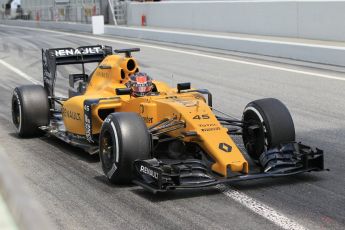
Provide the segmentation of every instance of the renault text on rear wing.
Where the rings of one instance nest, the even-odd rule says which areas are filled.
[[[49,53],[50,58],[55,59],[55,64],[57,65],[72,64],[77,64],[95,62],[101,62],[104,58],[106,56],[112,54],[112,47],[108,46],[105,46],[98,45],[94,46],[86,46],[75,48],[65,47],[67,48],[58,48],[43,50],[43,52],[45,52]]]

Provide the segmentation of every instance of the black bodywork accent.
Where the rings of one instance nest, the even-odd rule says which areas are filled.
[[[88,78],[88,75],[86,74],[70,74],[69,77],[69,85],[71,88],[75,88],[74,87],[75,82],[80,81],[87,82]]]
[[[116,95],[130,95],[131,93],[131,89],[129,88],[117,88],[115,89]]]
[[[140,50],[140,48],[130,48],[126,49],[115,49],[114,52],[118,54],[121,53],[125,53],[126,58],[127,57],[131,57],[131,53],[134,52],[139,52]]]
[[[178,83],[177,86],[178,93],[179,93],[183,90],[187,90],[191,89],[191,83],[189,82],[185,82],[187,83]]]
[[[259,173],[253,173],[236,175],[225,178],[214,174],[210,170],[201,160],[189,160],[181,161],[149,159],[150,160],[138,160],[134,162],[134,166],[136,178],[133,182],[138,185],[154,193],[167,191],[179,188],[196,188],[212,186],[223,183],[242,181],[249,180],[287,176],[307,172],[324,170],[323,160],[323,151],[319,149],[314,149],[300,143],[289,143],[266,151],[261,155],[260,160],[263,165],[263,172]]]
[[[101,98],[84,100],[84,123],[86,140],[90,143],[94,143],[97,142],[97,138],[94,138],[92,134],[92,106],[100,103],[100,101],[105,100],[110,100],[119,99],[119,97],[114,97],[110,98]]]
[[[92,143],[96,142],[95,141],[92,135],[92,106],[97,104],[99,103],[99,99],[90,99],[88,100],[84,100],[84,119],[85,135],[88,142]]]

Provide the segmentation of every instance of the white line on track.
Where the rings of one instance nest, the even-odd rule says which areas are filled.
[[[305,230],[305,227],[292,220],[270,207],[264,204],[233,188],[226,185],[217,185],[216,187],[226,196],[233,200],[234,200],[255,213],[259,215],[272,222],[283,229],[288,230]]]
[[[12,71],[17,74],[21,77],[29,81],[34,84],[40,85],[43,84],[39,81],[30,76],[23,72],[19,69],[8,63],[3,60],[0,59],[0,64],[1,64]],[[55,92],[55,95],[59,97],[64,97],[64,94],[61,92]]]
[[[265,68],[288,72],[301,74],[311,76],[335,80],[345,81],[345,78],[340,77],[326,74],[322,74],[314,72],[298,70],[289,68],[276,66],[248,61],[246,61],[218,56],[199,53],[190,51],[186,51],[177,49],[169,48],[153,45],[141,44],[143,43],[129,42],[121,41],[114,39],[110,39],[86,36],[78,34],[71,34],[69,35],[79,37],[86,38],[86,37],[90,39],[90,38],[102,41],[113,42],[117,43],[143,47],[161,50],[178,53],[207,58],[217,60],[224,61],[241,64],[248,65]]]
[[[89,35],[77,34],[66,32],[59,31],[55,31],[44,29],[32,28],[17,26],[8,26],[6,27],[18,28],[22,28],[27,30],[42,31],[52,33],[60,34],[77,37],[102,41],[130,45],[143,47],[161,50],[171,52],[184,54],[188,55],[202,57],[217,60],[247,65],[276,70],[281,71],[300,74],[305,76],[309,76],[327,79],[334,80],[345,81],[345,77],[339,77],[334,75],[324,74],[319,73],[310,71],[305,71],[291,68],[283,67],[275,65],[263,64],[257,62],[240,60],[224,57],[212,55],[204,54],[196,52],[183,50],[174,48],[169,48],[161,46],[155,45],[149,45],[144,43],[136,42],[128,42],[116,39],[100,37]]]
[[[8,63],[3,60],[0,59],[0,64],[1,64],[7,68],[14,72],[23,78],[35,84],[40,84],[40,82],[31,77],[23,72],[17,68]]]
[[[226,185],[218,185],[217,188],[226,196],[242,205],[257,214],[265,218],[283,229],[290,230],[302,230],[306,229],[305,227],[292,220],[270,207],[241,192]],[[64,32],[53,31],[47,30],[42,30],[44,31],[63,34],[71,36],[92,38],[98,40],[113,42],[132,45],[139,45],[139,46],[157,49],[173,52],[180,53],[209,58],[226,61],[234,62],[244,64],[257,66],[267,68],[280,70],[284,71],[297,73],[335,80],[340,80],[344,81],[345,79],[336,76],[326,75],[310,72],[296,70],[274,66],[266,65],[252,62],[244,61],[216,56],[203,54],[175,49],[149,45],[138,43],[119,41],[114,39],[110,39],[86,36],[86,35],[75,34]],[[34,79],[13,66],[2,60],[0,60],[0,64],[1,64],[8,68],[22,77],[36,84],[40,83]],[[27,29],[38,30],[35,29],[23,27],[23,28]]]
[[[343,46],[325,45],[315,44],[296,42],[281,41],[269,39],[257,38],[252,38],[236,36],[218,35],[201,33],[170,30],[155,29],[149,28],[130,27],[122,26],[117,26],[120,28],[126,30],[130,30],[134,31],[137,30],[141,31],[158,32],[163,32],[168,34],[172,34],[191,35],[204,37],[213,38],[221,38],[231,40],[235,40],[248,41],[264,43],[279,44],[289,45],[300,46],[318,48],[322,48],[340,50],[345,50],[345,47]]]

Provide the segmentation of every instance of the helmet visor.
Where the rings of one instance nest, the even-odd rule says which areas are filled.
[[[132,91],[135,93],[147,93],[151,91],[152,89],[152,85],[150,86],[132,86]]]

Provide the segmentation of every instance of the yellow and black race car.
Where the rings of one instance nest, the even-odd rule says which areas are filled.
[[[103,170],[108,179],[114,183],[124,183],[133,182],[153,192],[165,191],[177,188],[195,188],[215,185],[221,183],[270,177],[277,177],[312,171],[320,171],[324,169],[323,151],[295,142],[295,131],[293,121],[287,108],[278,99],[268,98],[252,101],[245,107],[241,121],[212,108],[212,94],[207,89],[192,89],[190,83],[181,83],[172,88],[163,82],[151,80],[147,83],[147,77],[140,76],[139,66],[131,54],[140,49],[125,49],[112,51],[112,47],[98,45],[75,48],[63,48],[42,50],[43,71],[43,85],[26,85],[15,88],[12,100],[12,111],[13,121],[21,137],[31,137],[46,133],[54,136],[72,145],[79,147],[92,154],[99,153]],[[83,74],[69,74],[69,98],[57,97],[54,92],[57,65],[82,64]],[[243,152],[233,140],[234,135],[242,136],[244,146],[251,159],[258,164],[261,170],[253,172]],[[85,74],[84,65],[93,61],[99,64],[91,75]],[[150,89],[142,95],[135,94],[134,89],[141,90]]]

